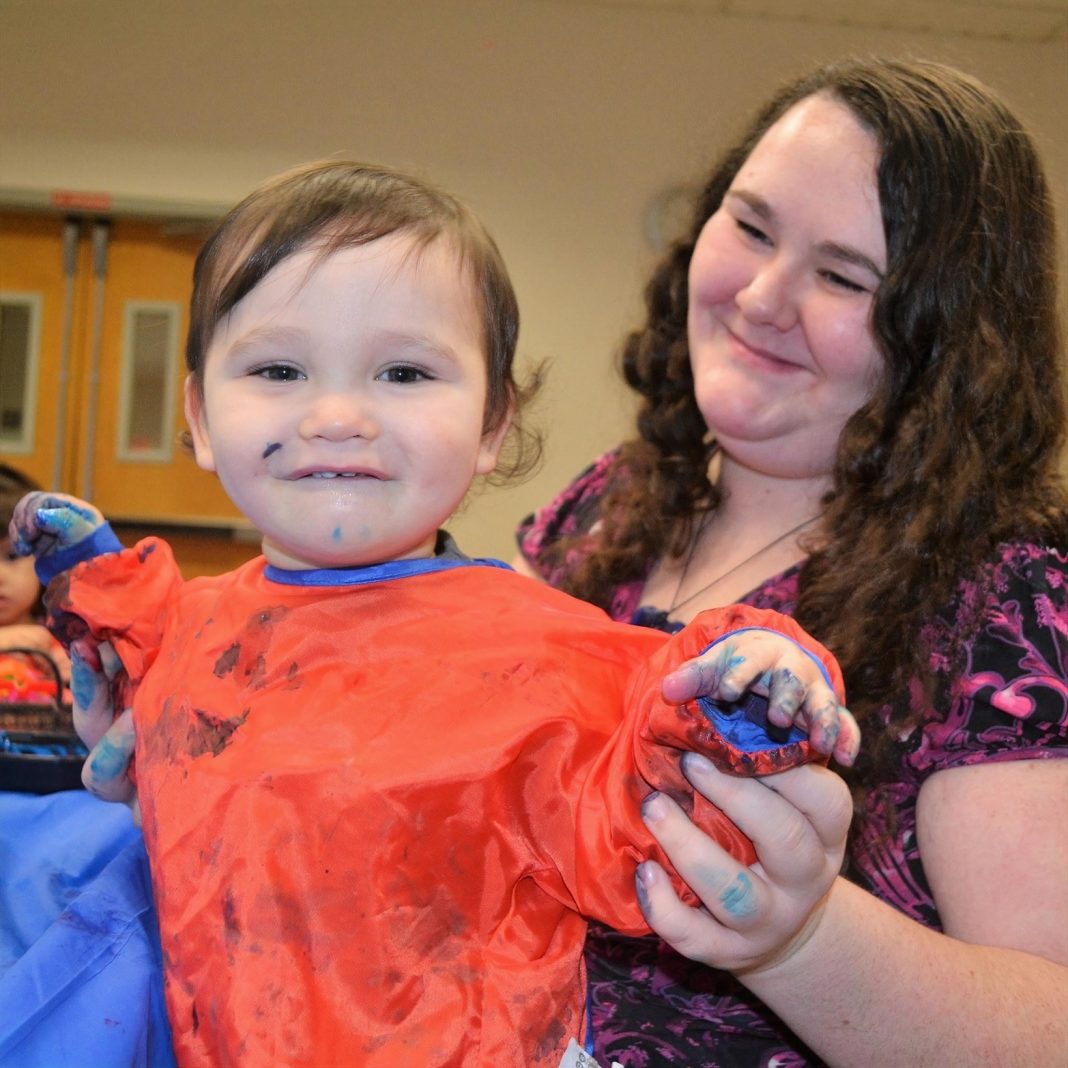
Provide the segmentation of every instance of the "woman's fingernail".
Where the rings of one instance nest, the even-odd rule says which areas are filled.
[[[659,792],[655,792],[648,795],[641,804],[641,812],[643,819],[647,822],[660,822],[667,817],[667,809],[662,796]]]
[[[647,888],[654,886],[657,880],[656,866],[646,861],[638,865],[636,872],[636,877],[642,887]]]
[[[692,774],[701,775],[705,775],[714,770],[714,765],[702,754],[691,751],[686,751],[681,758],[681,765],[684,773],[688,778]]]

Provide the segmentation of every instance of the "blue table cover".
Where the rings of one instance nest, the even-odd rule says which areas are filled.
[[[99,801],[81,790],[44,795],[0,792],[0,1068],[175,1068],[164,1004],[160,946],[143,839],[124,806]]]

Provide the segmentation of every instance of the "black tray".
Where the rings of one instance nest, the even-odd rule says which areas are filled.
[[[42,794],[82,788],[81,768],[89,752],[73,730],[71,708],[62,702],[63,684],[58,669],[50,656],[38,650],[13,647],[2,652],[31,656],[47,664],[56,684],[56,697],[53,703],[0,703],[0,790]]]

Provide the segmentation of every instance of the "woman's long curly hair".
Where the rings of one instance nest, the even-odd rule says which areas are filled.
[[[716,446],[695,403],[687,337],[687,275],[695,241],[760,138],[790,107],[813,94],[826,94],[848,107],[882,147],[877,180],[888,254],[888,269],[873,302],[873,329],[886,365],[874,394],[843,428],[825,510],[800,576],[797,619],[836,654],[845,672],[851,707],[876,743],[879,711],[917,677],[929,684],[928,653],[920,639],[922,625],[951,603],[961,578],[977,574],[1000,542],[1021,537],[1065,545],[1068,506],[1057,468],[1066,418],[1056,289],[1055,230],[1050,196],[1034,144],[1017,119],[985,86],[951,68],[928,62],[854,59],[826,66],[786,87],[766,106],[742,140],[716,166],[700,197],[689,234],[669,250],[646,289],[647,322],[626,340],[621,362],[627,383],[644,398],[638,419],[639,437],[623,446],[619,469],[627,472],[605,500],[600,547],[574,576],[570,591],[605,606],[610,587],[645,575],[650,560],[685,552],[697,517],[720,502],[706,472]]]

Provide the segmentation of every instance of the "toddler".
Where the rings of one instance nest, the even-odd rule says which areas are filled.
[[[159,910],[171,1022],[181,1065],[557,1065],[567,1044],[584,1030],[582,950],[587,917],[635,934],[646,929],[634,897],[634,863],[658,852],[640,817],[640,801],[654,789],[671,791],[738,857],[753,858],[746,838],[691,790],[678,768],[679,750],[696,749],[745,773],[775,771],[811,756],[805,736],[733,744],[731,730],[753,727],[737,713],[721,714],[719,731],[697,704],[674,705],[661,697],[661,678],[734,630],[706,659],[718,681],[760,646],[810,679],[818,674],[778,628],[816,648],[841,696],[837,665],[784,616],[737,607],[704,615],[671,642],[659,632],[612,623],[601,611],[514,573],[505,563],[465,557],[442,529],[476,478],[494,472],[522,404],[512,369],[518,323],[514,294],[494,242],[463,204],[419,181],[382,168],[327,161],[272,180],[235,208],[204,247],[194,272],[185,407],[197,463],[214,473],[262,535],[263,556],[229,574],[183,583],[166,544],[153,538],[124,551],[92,505],[54,494],[31,494],[12,522],[22,549],[36,553],[55,629],[86,663],[77,703],[134,708],[137,788]],[[98,649],[113,649],[122,666],[114,693],[91,692]],[[836,701],[820,681],[808,693],[809,709]]]
[[[52,704],[56,698],[56,678],[42,660],[30,650],[46,654],[53,660],[63,679],[69,676],[69,662],[65,651],[42,624],[44,612],[40,597],[41,589],[32,560],[21,557],[14,552],[8,528],[18,501],[29,492],[41,489],[37,483],[16,469],[0,463],[0,703]]]

